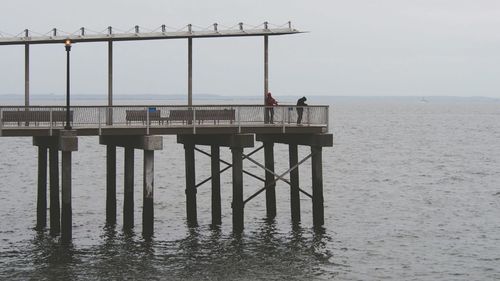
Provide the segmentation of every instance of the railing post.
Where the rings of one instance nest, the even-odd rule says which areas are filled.
[[[195,107],[191,108],[193,109],[193,118],[192,122],[193,126],[193,134],[196,134],[196,109]]]
[[[285,106],[283,106],[282,109],[282,133],[285,133]]]
[[[150,120],[149,112],[149,108],[146,108],[146,134],[149,135],[149,118]]]
[[[329,106],[326,106],[326,132],[329,132]]]
[[[310,123],[310,107],[306,107],[307,115],[307,124],[309,127]]]
[[[106,107],[106,125],[112,125],[113,123],[113,114],[112,109],[113,111],[112,107],[108,107],[110,106]]]
[[[241,111],[240,113],[241,109],[241,106],[239,106],[238,109],[237,119],[238,125],[238,133],[241,133]]]
[[[2,136],[3,123],[3,119],[2,108],[0,108],[0,136]]]
[[[101,112],[102,108],[99,107],[98,110],[98,134],[101,135]]]
[[[49,135],[52,136],[53,123],[52,119],[53,121],[53,108],[51,107],[49,111],[50,111],[49,124],[50,124],[49,127],[50,128],[49,131]]]

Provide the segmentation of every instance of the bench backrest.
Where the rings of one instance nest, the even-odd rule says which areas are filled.
[[[2,111],[2,118],[3,122],[49,122],[51,119],[51,113],[52,115],[52,122],[59,122],[66,121],[66,111],[25,111],[19,110],[21,111]],[[70,111],[70,121],[73,121],[73,111]]]
[[[148,114],[149,114],[150,121],[151,120],[160,118],[161,112],[160,110],[151,111],[145,110],[126,110],[126,120],[129,121],[146,121],[147,119]]]
[[[196,120],[235,120],[235,110],[233,109],[211,110],[208,109],[204,110],[195,110],[195,116]],[[193,110],[170,110],[169,120],[192,120],[193,116]]]

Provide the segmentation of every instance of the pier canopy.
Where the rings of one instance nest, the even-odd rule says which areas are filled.
[[[193,39],[202,38],[241,37],[258,36],[264,38],[264,73],[263,102],[265,105],[265,97],[269,89],[268,44],[268,37],[272,36],[304,33],[294,28],[290,21],[285,24],[280,26],[271,24],[266,21],[258,26],[254,26],[246,25],[241,22],[231,27],[225,27],[215,23],[205,28],[189,24],[180,29],[171,28],[163,25],[153,30],[142,28],[137,25],[127,31],[121,31],[110,26],[100,32],[96,32],[83,27],[72,33],[65,32],[54,28],[45,34],[41,34],[27,29],[16,35],[11,35],[4,32],[0,31],[0,45],[19,45],[24,46],[25,52],[25,106],[30,106],[30,45],[53,44],[66,44],[68,53],[68,65],[67,69],[69,69],[69,52],[72,43],[99,42],[107,43],[108,47],[108,105],[113,106],[113,43],[116,41],[128,41],[174,39],[187,39],[188,43],[188,77],[187,81],[188,85],[187,100],[188,105],[192,105],[193,87]],[[68,75],[68,84],[69,86],[69,73]],[[69,88],[67,91],[69,97]]]
[[[197,38],[234,37],[257,36],[268,36],[294,34],[302,32],[292,27],[291,22],[285,24],[280,26],[272,25],[266,22],[258,26],[245,26],[243,22],[231,27],[223,27],[216,23],[205,28],[196,26],[189,24],[180,29],[171,28],[163,25],[153,30],[142,28],[136,25],[131,29],[127,31],[114,30],[111,26],[100,32],[92,31],[83,27],[74,32],[70,33],[59,30],[55,28],[44,34],[40,34],[27,29],[16,35],[10,35],[0,31],[0,45],[14,45],[64,43],[68,39],[75,43],[92,42],[127,41],[170,39]]]

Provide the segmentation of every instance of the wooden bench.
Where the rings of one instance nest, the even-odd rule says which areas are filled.
[[[207,109],[205,110],[196,110],[194,113],[195,120],[200,124],[207,120],[213,120],[214,124],[218,123],[222,120],[230,121],[231,125],[235,119],[235,110],[233,109],[211,110]],[[169,116],[163,119],[167,121],[167,122],[180,121],[184,123],[188,123],[193,121],[193,110],[171,110]]]
[[[129,124],[134,121],[141,121],[143,125],[147,122],[148,118],[148,113],[149,115],[149,119],[150,125],[152,121],[158,121],[158,124],[163,123],[164,118],[163,120],[161,117],[161,111],[159,110],[130,110],[126,110],[126,123]]]
[[[25,123],[34,122],[36,126],[41,122],[51,122],[55,124],[58,122],[64,123],[66,120],[66,111],[29,111],[21,110],[17,111],[2,111],[2,123],[14,122],[18,122],[18,126],[21,123]],[[70,111],[70,122],[73,122],[73,111]]]

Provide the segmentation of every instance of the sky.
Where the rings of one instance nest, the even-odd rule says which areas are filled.
[[[190,0],[144,0],[140,1],[112,0],[61,1],[57,0],[2,0],[1,7],[0,31],[3,35],[20,33],[25,29],[44,34],[55,28],[72,33],[82,27],[100,32],[111,26],[116,30],[129,30],[135,26],[153,30],[164,24],[179,29],[190,23],[196,26],[207,27],[215,23],[229,27],[241,22],[248,26],[258,26],[265,21],[278,26],[291,21],[294,28],[308,33],[269,37],[269,87],[274,95],[303,96],[321,95],[328,96],[479,96],[500,98],[500,0],[255,0],[251,1],[229,0],[198,1]],[[231,96],[262,96],[264,88],[263,37],[195,39],[193,45],[193,94],[211,94]],[[174,95],[187,94],[187,39],[126,42],[114,43],[114,94],[119,95],[157,94]],[[71,53],[71,91],[75,94],[107,95],[107,43],[82,43],[73,45]],[[30,95],[65,94],[65,51],[62,45],[33,45],[30,50]],[[24,46],[0,46],[0,94],[24,94]]]

